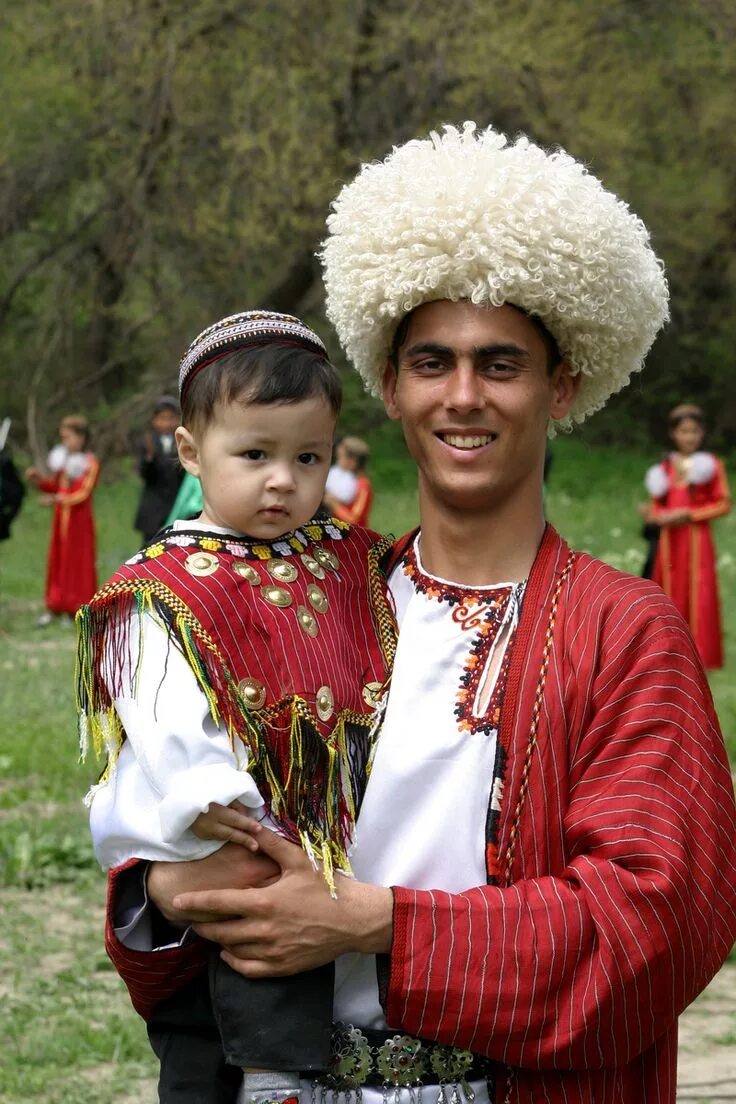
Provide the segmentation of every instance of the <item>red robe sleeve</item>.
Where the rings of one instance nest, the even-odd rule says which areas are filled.
[[[716,472],[708,488],[710,501],[701,505],[690,507],[690,517],[693,522],[700,522],[713,520],[729,513],[731,508],[730,494],[724,465],[719,459],[715,458],[716,464]]]
[[[730,771],[704,673],[686,626],[661,591],[640,580],[628,580],[616,609],[604,614],[591,597],[587,611],[568,632],[565,657],[554,656],[542,701],[539,745],[546,743],[544,770],[533,759],[525,808],[528,837],[520,845],[544,870],[503,887],[485,886],[457,894],[396,888],[390,975],[385,1007],[388,1024],[413,1034],[472,1049],[515,1068],[580,1070],[621,1067],[651,1046],[717,971],[736,937],[736,820]],[[543,825],[559,809],[562,856],[555,870],[554,840]],[[652,618],[648,612],[654,605],[664,611]]]

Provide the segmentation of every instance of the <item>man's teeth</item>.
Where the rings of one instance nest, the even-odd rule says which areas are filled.
[[[445,442],[454,447],[462,449],[469,449],[481,447],[487,444],[491,439],[491,435],[471,436],[444,435]]]

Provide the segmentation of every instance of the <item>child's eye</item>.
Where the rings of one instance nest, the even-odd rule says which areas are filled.
[[[261,460],[265,458],[265,452],[260,449],[249,449],[242,454],[244,458],[249,460],[256,461]]]
[[[316,453],[310,452],[305,452],[298,455],[298,462],[301,464],[309,465],[317,463],[319,459]]]

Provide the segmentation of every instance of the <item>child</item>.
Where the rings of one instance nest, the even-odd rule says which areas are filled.
[[[25,474],[30,483],[44,493],[40,502],[54,507],[51,537],[48,556],[45,601],[46,609],[37,622],[38,627],[46,627],[57,617],[63,615],[73,617],[81,606],[93,595],[97,585],[96,566],[95,529],[91,498],[99,475],[99,462],[89,449],[90,433],[86,419],[76,414],[62,418],[59,429],[60,442],[50,451],[47,463],[50,474],[44,475],[35,468],[29,468]]]
[[[179,367],[183,425],[175,431],[182,466],[201,481],[204,507],[198,522],[179,522],[126,563],[80,615],[79,677],[83,750],[89,736],[108,751],[108,767],[91,796],[91,824],[97,857],[108,868],[131,860],[192,860],[211,854],[239,824],[239,809],[268,815],[282,834],[302,844],[333,885],[334,870],[349,872],[347,850],[369,769],[375,693],[385,681],[388,659],[372,603],[381,583],[375,559],[388,544],[334,520],[312,521],[321,502],[341,395],[339,379],[318,336],[292,316],[249,311],[225,318],[196,337]],[[297,1071],[324,1068],[328,1057],[332,1001],[332,966],[287,980],[249,981],[229,969],[214,950],[210,964],[210,987],[219,1033],[216,1054],[186,1005],[187,991],[167,1003],[166,1024],[151,1039],[161,1058],[160,1100],[182,1102],[236,1099],[213,1092],[223,1077],[221,1057],[246,1071],[237,1101],[276,1100],[299,1094]],[[183,1088],[181,1071],[186,1068],[192,1078]]]
[[[149,543],[155,535],[165,524],[178,492],[183,473],[178,460],[174,433],[179,423],[178,403],[174,397],[163,395],[155,403],[151,417],[150,428],[141,441],[138,453],[137,470],[143,482],[143,486],[134,524],[141,534],[142,543]]]
[[[653,577],[673,600],[689,624],[705,667],[711,669],[723,666],[722,640],[714,545],[709,522],[730,512],[730,499],[725,470],[720,460],[711,453],[700,451],[705,432],[703,414],[700,408],[691,404],[680,404],[670,412],[668,420],[669,436],[675,448],[663,461],[647,470],[645,484],[651,498],[646,520],[660,528]]]
[[[354,525],[368,525],[373,494],[371,484],[364,470],[370,451],[368,445],[358,437],[347,436],[337,444],[335,462],[330,470],[327,481],[324,501],[327,508],[337,517]]]

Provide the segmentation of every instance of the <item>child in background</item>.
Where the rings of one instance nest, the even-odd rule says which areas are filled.
[[[46,609],[37,622],[38,627],[45,627],[62,614],[72,618],[81,606],[91,598],[97,586],[95,532],[92,504],[92,495],[99,476],[99,463],[89,448],[90,432],[86,419],[78,415],[71,415],[62,419],[59,429],[60,442],[50,452],[47,461],[48,475],[33,468],[26,470],[26,479],[42,493],[41,502],[54,507],[47,566],[45,603]]]
[[[313,521],[322,499],[341,396],[339,379],[318,336],[293,316],[247,311],[224,319],[196,337],[179,367],[183,425],[175,431],[182,465],[202,482],[203,510],[197,522],[178,522],[121,568],[79,616],[81,732],[110,753],[105,775],[91,793],[91,825],[97,857],[105,867],[118,867],[134,859],[169,862],[204,858],[229,839],[246,844],[244,811],[267,816],[278,831],[302,845],[333,885],[334,870],[349,871],[347,853],[373,746],[373,696],[386,677],[386,660],[367,583],[375,554],[388,545],[332,519]],[[161,1061],[161,1101],[276,1101],[299,1095],[299,1070],[322,1069],[328,1061],[333,989],[333,966],[291,978],[250,981],[228,968],[214,948],[209,959],[210,987],[197,999],[212,999],[218,1031],[210,1032],[194,1010],[190,988],[169,997],[148,1033]]]
[[[175,440],[175,431],[179,423],[179,409],[177,399],[164,395],[156,401],[151,416],[150,427],[141,440],[138,451],[137,470],[143,482],[143,486],[134,524],[141,534],[142,543],[148,543],[165,524],[178,492],[183,473],[178,458]]]
[[[325,490],[324,503],[327,509],[340,519],[354,525],[368,526],[373,495],[372,486],[364,470],[370,451],[368,445],[358,437],[348,436],[341,439],[336,448],[335,463],[330,469]]]
[[[668,418],[669,435],[674,447],[662,462],[651,467],[646,474],[645,485],[651,499],[645,521],[660,528],[655,558],[653,578],[673,600],[688,622],[705,667],[713,670],[723,666],[721,621],[714,546],[709,522],[728,513],[731,505],[727,480],[723,464],[713,453],[701,451],[705,430],[702,410],[694,404],[680,404],[671,411]]]

